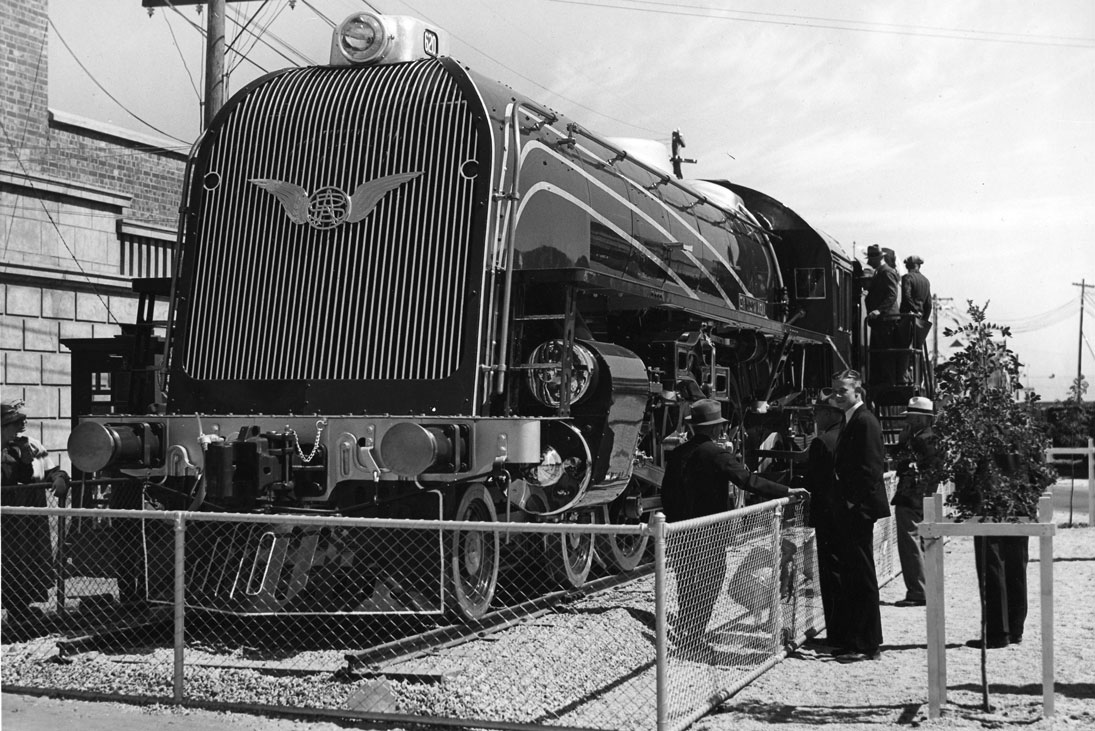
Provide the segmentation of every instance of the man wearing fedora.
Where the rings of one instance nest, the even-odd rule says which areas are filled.
[[[899,273],[886,261],[884,251],[880,246],[872,244],[867,248],[867,263],[874,271],[867,289],[865,303],[867,322],[871,329],[870,345],[872,349],[892,349],[895,345],[901,294]],[[872,354],[870,375],[872,384],[889,384],[895,382],[896,370],[896,361],[892,353],[885,352]]]
[[[730,482],[744,490],[774,498],[807,496],[807,491],[770,481],[749,471],[733,452],[716,441],[726,429],[727,420],[723,417],[721,403],[712,399],[700,399],[692,404],[690,415],[694,437],[669,453],[662,485],[663,501],[669,496],[676,509],[667,518],[674,521],[693,519],[730,510]],[[728,524],[721,524],[711,546],[707,535],[698,536],[706,544],[695,547],[677,569],[679,616],[674,628],[677,646],[693,652],[708,647],[704,637],[717,599],[721,592],[727,568],[725,550],[730,538],[724,534]]]
[[[937,441],[932,429],[934,418],[934,405],[930,399],[920,396],[911,398],[904,413],[905,424],[897,445],[897,488],[893,501],[899,558],[906,590],[905,598],[895,603],[899,607],[924,606],[926,602],[922,547],[917,527],[923,520],[923,498],[935,492],[937,485],[924,477],[939,461]]]

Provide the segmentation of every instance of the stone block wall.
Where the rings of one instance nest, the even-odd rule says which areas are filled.
[[[188,144],[158,139],[48,108],[48,0],[3,0],[0,4],[0,220],[0,398],[22,398],[28,406],[30,434],[41,440],[64,468],[70,468],[65,449],[71,425],[71,355],[61,341],[70,338],[110,338],[136,319],[137,301],[122,260],[124,246],[160,244],[173,242]],[[165,304],[155,316],[166,320]]]

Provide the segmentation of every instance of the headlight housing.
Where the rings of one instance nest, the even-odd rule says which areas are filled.
[[[384,16],[366,12],[359,12],[351,15],[339,24],[333,34],[330,58],[330,65],[374,65],[406,62],[448,55],[448,40],[444,33],[416,18],[405,16]]]
[[[535,348],[528,358],[527,386],[534,397],[545,406],[556,408],[560,406],[565,387],[569,390],[569,404],[574,405],[579,403],[594,390],[598,374],[597,359],[592,350],[581,343],[574,342],[569,381],[564,387],[562,362],[565,351],[564,341],[559,339],[545,341]]]
[[[353,64],[368,64],[384,58],[391,45],[393,37],[380,17],[362,12],[349,16],[336,28],[334,42],[341,56]]]

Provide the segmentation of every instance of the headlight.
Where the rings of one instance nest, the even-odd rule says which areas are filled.
[[[566,466],[559,452],[549,445],[541,455],[541,461],[538,466],[530,468],[527,475],[529,481],[541,487],[548,487],[557,483],[563,475]]]
[[[372,63],[384,58],[391,42],[391,35],[387,30],[383,21],[377,16],[367,13],[357,13],[349,17],[340,24],[335,33],[337,46],[342,56],[352,63],[359,64]]]
[[[531,366],[527,376],[527,384],[534,397],[546,406],[557,408],[561,402],[564,385],[562,381],[563,376],[562,361],[565,350],[563,340],[549,340],[536,347],[530,355],[527,365]],[[597,361],[593,352],[587,347],[579,343],[574,343],[569,383],[565,385],[569,392],[569,403],[573,405],[579,403],[589,393],[596,382],[597,374]]]

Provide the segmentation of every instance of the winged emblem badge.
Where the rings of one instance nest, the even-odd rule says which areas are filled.
[[[250,182],[272,194],[281,204],[291,221],[298,224],[306,223],[319,230],[334,228],[345,223],[353,223],[363,220],[387,193],[420,176],[423,172],[412,172],[391,175],[362,183],[350,194],[332,186],[321,188],[309,195],[305,189],[295,184],[273,179],[250,179]]]

